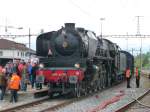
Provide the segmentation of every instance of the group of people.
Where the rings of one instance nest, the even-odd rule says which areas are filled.
[[[4,98],[4,97],[6,90],[10,90],[11,97],[10,98],[10,102],[17,102],[18,100],[18,90],[25,91],[27,90],[27,85],[30,84],[32,88],[35,88],[36,78],[36,71],[38,68],[38,63],[36,62],[30,63],[32,62],[26,62],[22,60],[22,61],[17,60],[16,62],[9,62],[4,66],[0,66],[0,88],[1,92],[0,96],[0,100],[3,100]]]
[[[135,74],[131,72],[135,72],[133,71],[131,71],[128,67],[125,74],[126,76],[127,84],[127,88],[131,88],[130,83],[130,81],[132,74]],[[135,70],[136,83],[136,87],[139,88],[140,83],[140,79],[141,71],[137,66],[135,69]]]

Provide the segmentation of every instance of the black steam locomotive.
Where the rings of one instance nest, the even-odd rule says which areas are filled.
[[[129,53],[125,51],[120,50],[119,46],[106,39],[101,38],[96,36],[94,32],[87,30],[83,28],[76,28],[74,23],[66,23],[64,27],[57,31],[47,32],[49,33],[44,33],[37,37],[36,46],[36,50],[37,54],[40,58],[40,63],[44,63],[44,68],[38,70],[37,75],[41,73],[45,76],[45,81],[49,86],[49,95],[51,96],[55,93],[65,94],[69,93],[79,98],[81,94],[86,94],[92,91],[96,91],[109,86],[120,81],[124,80],[125,74],[124,76],[125,71],[129,66],[133,71],[134,65],[134,60],[133,56]]]

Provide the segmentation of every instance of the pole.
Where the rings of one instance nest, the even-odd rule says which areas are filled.
[[[136,16],[137,18],[137,35],[140,35],[140,28],[139,17],[141,16]]]
[[[101,21],[101,39],[102,37],[102,19]]]
[[[100,18],[101,24],[101,33],[100,31],[101,38],[102,40],[102,21],[106,19],[104,18]]]
[[[134,49],[132,47],[132,56],[133,54]]]
[[[140,32],[140,17],[144,17],[142,16],[136,16],[137,18],[137,35],[141,35]]]
[[[141,39],[141,43],[140,56],[140,67],[142,71],[142,37]]]
[[[128,52],[128,36],[126,39],[126,48]]]
[[[13,48],[13,62],[14,64],[15,54],[15,45],[16,47],[14,39],[16,38],[13,38],[13,43],[14,41],[13,45],[12,50]]]
[[[31,53],[30,55],[31,42],[31,32],[29,27],[29,60],[30,58]]]

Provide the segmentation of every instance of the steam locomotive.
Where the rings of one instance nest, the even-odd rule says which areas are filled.
[[[116,83],[124,80],[125,76],[125,69],[130,68],[133,72],[134,64],[134,58],[129,52],[123,51],[119,48],[119,46],[108,40],[100,37],[97,37],[95,33],[91,31],[87,30],[83,28],[76,28],[74,23],[66,23],[64,28],[63,27],[57,31],[53,31],[46,33],[44,33],[38,36],[36,42],[36,54],[40,57],[39,62],[45,66],[37,71],[37,75],[43,74],[45,78],[45,83],[49,84],[48,85],[49,91],[49,96],[53,96],[54,93],[65,94],[70,94],[76,97],[80,97],[83,93],[85,95],[91,92],[96,91],[101,89],[112,85]]]

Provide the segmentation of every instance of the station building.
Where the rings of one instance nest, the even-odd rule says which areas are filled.
[[[36,53],[35,52],[35,51],[26,47],[26,45],[21,43],[17,43],[13,41],[5,39],[0,39],[0,63],[1,65],[5,65],[7,62],[11,60],[12,61],[16,60],[14,59],[21,60],[25,60],[29,59],[30,56]]]

